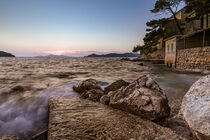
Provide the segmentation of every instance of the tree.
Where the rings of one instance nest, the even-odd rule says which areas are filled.
[[[156,20],[152,20],[146,23],[146,24],[148,28],[146,30],[148,33],[147,32],[144,38],[143,37],[144,45],[138,45],[134,46],[133,51],[134,52],[140,51],[145,54],[147,54],[153,52],[157,50],[158,49],[153,46],[156,46],[159,42],[159,41],[164,35],[164,30],[163,26],[168,22],[168,19],[164,18],[162,19]]]
[[[203,28],[204,15],[206,15],[206,24],[208,28],[208,13],[210,13],[210,1],[208,0],[185,0],[186,6],[186,11],[184,12],[188,13],[192,13],[195,12],[195,16],[188,18],[187,19],[188,22],[196,19],[201,19],[201,27]]]
[[[154,10],[153,8],[151,11],[153,13],[158,13],[162,12],[165,13],[169,13],[167,12],[171,13],[175,21],[177,27],[181,35],[183,35],[183,32],[178,20],[176,16],[176,14],[179,4],[184,0],[157,0],[155,4]]]
[[[155,46],[158,44],[160,39],[164,37],[165,33],[164,25],[169,21],[169,18],[161,18],[163,19],[156,20],[152,20],[146,23],[147,27],[148,27],[146,30],[147,32],[144,38],[143,37],[144,45],[138,45],[134,46],[133,51],[134,52],[140,51],[145,54],[147,54],[156,51],[157,49]],[[160,12],[167,13],[167,12],[171,13],[175,21],[177,27],[181,35],[183,35],[183,32],[180,25],[178,20],[176,16],[177,11],[179,4],[184,0],[157,0],[155,4],[154,9],[151,10],[152,13],[162,13]]]

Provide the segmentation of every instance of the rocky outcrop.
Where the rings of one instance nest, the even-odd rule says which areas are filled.
[[[98,86],[98,81],[97,81],[94,79],[87,79],[87,80],[79,82],[77,85],[73,86],[74,91],[75,91],[81,94],[87,91],[94,89],[99,89],[100,90],[101,89],[99,85]]]
[[[110,97],[107,95],[103,95],[100,99],[100,101],[102,104],[109,105]]]
[[[15,56],[9,53],[2,51],[0,51],[0,57],[15,57]]]
[[[129,84],[129,83],[121,79],[122,80],[118,80],[114,82],[110,85],[108,86],[104,89],[104,93],[107,94],[111,91],[115,91],[119,89],[123,86],[128,86]]]
[[[203,77],[193,84],[189,90],[184,97],[182,103],[181,107],[180,114],[179,114],[181,117],[187,124],[196,137],[201,140],[205,140],[210,139],[210,75]]]
[[[168,105],[168,101],[166,96],[162,91],[159,86],[150,76],[151,75],[144,75],[138,79],[127,86],[121,88],[115,91],[109,93],[110,99],[109,105],[114,108],[122,110],[142,117],[151,120],[157,120],[168,116],[170,112],[170,109]]]
[[[89,139],[93,140],[106,139],[113,139],[132,140],[136,139],[141,140],[168,140],[169,138],[175,140],[183,140],[185,139],[169,129],[158,125],[150,121],[141,119],[140,117],[118,110],[116,110],[108,106],[98,103],[76,97],[71,97],[67,98],[50,98],[49,103],[49,123],[48,138],[49,140],[62,139],[75,139],[73,140],[82,139]]]
[[[119,80],[113,83],[104,89],[104,93],[98,84],[99,83],[97,81],[93,79],[89,79],[78,83],[78,84],[73,87],[74,90],[82,94],[81,97],[94,101],[97,101],[103,103],[101,104],[109,105],[114,108],[129,112],[130,113],[137,115],[150,120],[158,120],[168,116],[170,112],[170,109],[168,105],[168,101],[166,96],[162,91],[159,86],[150,76],[151,75],[144,75],[135,81],[131,83],[131,84],[123,80]]]
[[[82,98],[91,100],[97,102],[95,101],[100,102],[100,98],[104,95],[104,92],[99,85],[103,84],[105,84],[94,79],[88,79],[83,81],[82,81],[77,84],[73,86],[73,90],[79,93],[80,93]]]

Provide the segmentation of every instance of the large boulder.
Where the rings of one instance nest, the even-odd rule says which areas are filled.
[[[60,98],[49,98],[49,119],[48,140],[55,140],[59,139],[66,140],[77,140],[81,139],[86,140],[139,140],[183,140],[186,139],[178,135],[174,132],[168,128],[162,127],[148,120],[145,120],[137,116],[124,112],[117,110],[105,105],[76,97],[65,97]]]
[[[82,81],[77,84],[78,85],[73,86],[73,90],[81,94],[84,92],[94,89],[98,89],[101,90],[101,86],[100,88],[98,81],[94,79],[88,79],[83,81]]]
[[[167,97],[166,96],[162,91],[157,83],[152,79],[150,75],[144,75],[138,79],[127,86],[121,88],[115,91],[109,93],[110,97],[110,100],[109,105],[114,108],[129,112],[130,113],[137,115],[150,120],[158,120],[163,118],[169,116],[170,110],[168,103]]]
[[[194,135],[199,139],[202,140],[209,140],[210,138],[210,75],[203,77],[193,84],[189,90],[184,97],[182,103],[179,115],[182,117],[189,127]]]
[[[111,91],[114,91],[119,89],[123,86],[128,86],[129,84],[129,83],[121,79],[119,80],[118,80],[114,82],[110,85],[108,86],[104,89],[104,93],[107,94]]]

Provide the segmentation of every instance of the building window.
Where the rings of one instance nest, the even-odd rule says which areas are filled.
[[[170,45],[168,45],[167,50],[168,54],[170,51]]]
[[[173,52],[173,47],[174,47],[172,42],[171,47],[171,52]]]

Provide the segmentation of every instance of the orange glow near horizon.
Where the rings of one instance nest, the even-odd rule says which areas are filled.
[[[50,51],[45,51],[42,53],[46,54],[51,55],[49,54],[54,55],[69,55],[78,54],[76,53],[80,54],[84,54],[97,53],[101,54],[112,53],[125,53],[130,51],[122,50],[118,51],[110,50],[97,50],[93,51],[85,50],[48,50]]]
[[[56,51],[47,51],[44,53],[55,55],[63,55],[67,53],[73,53],[73,51],[69,52],[70,51],[58,50]]]

